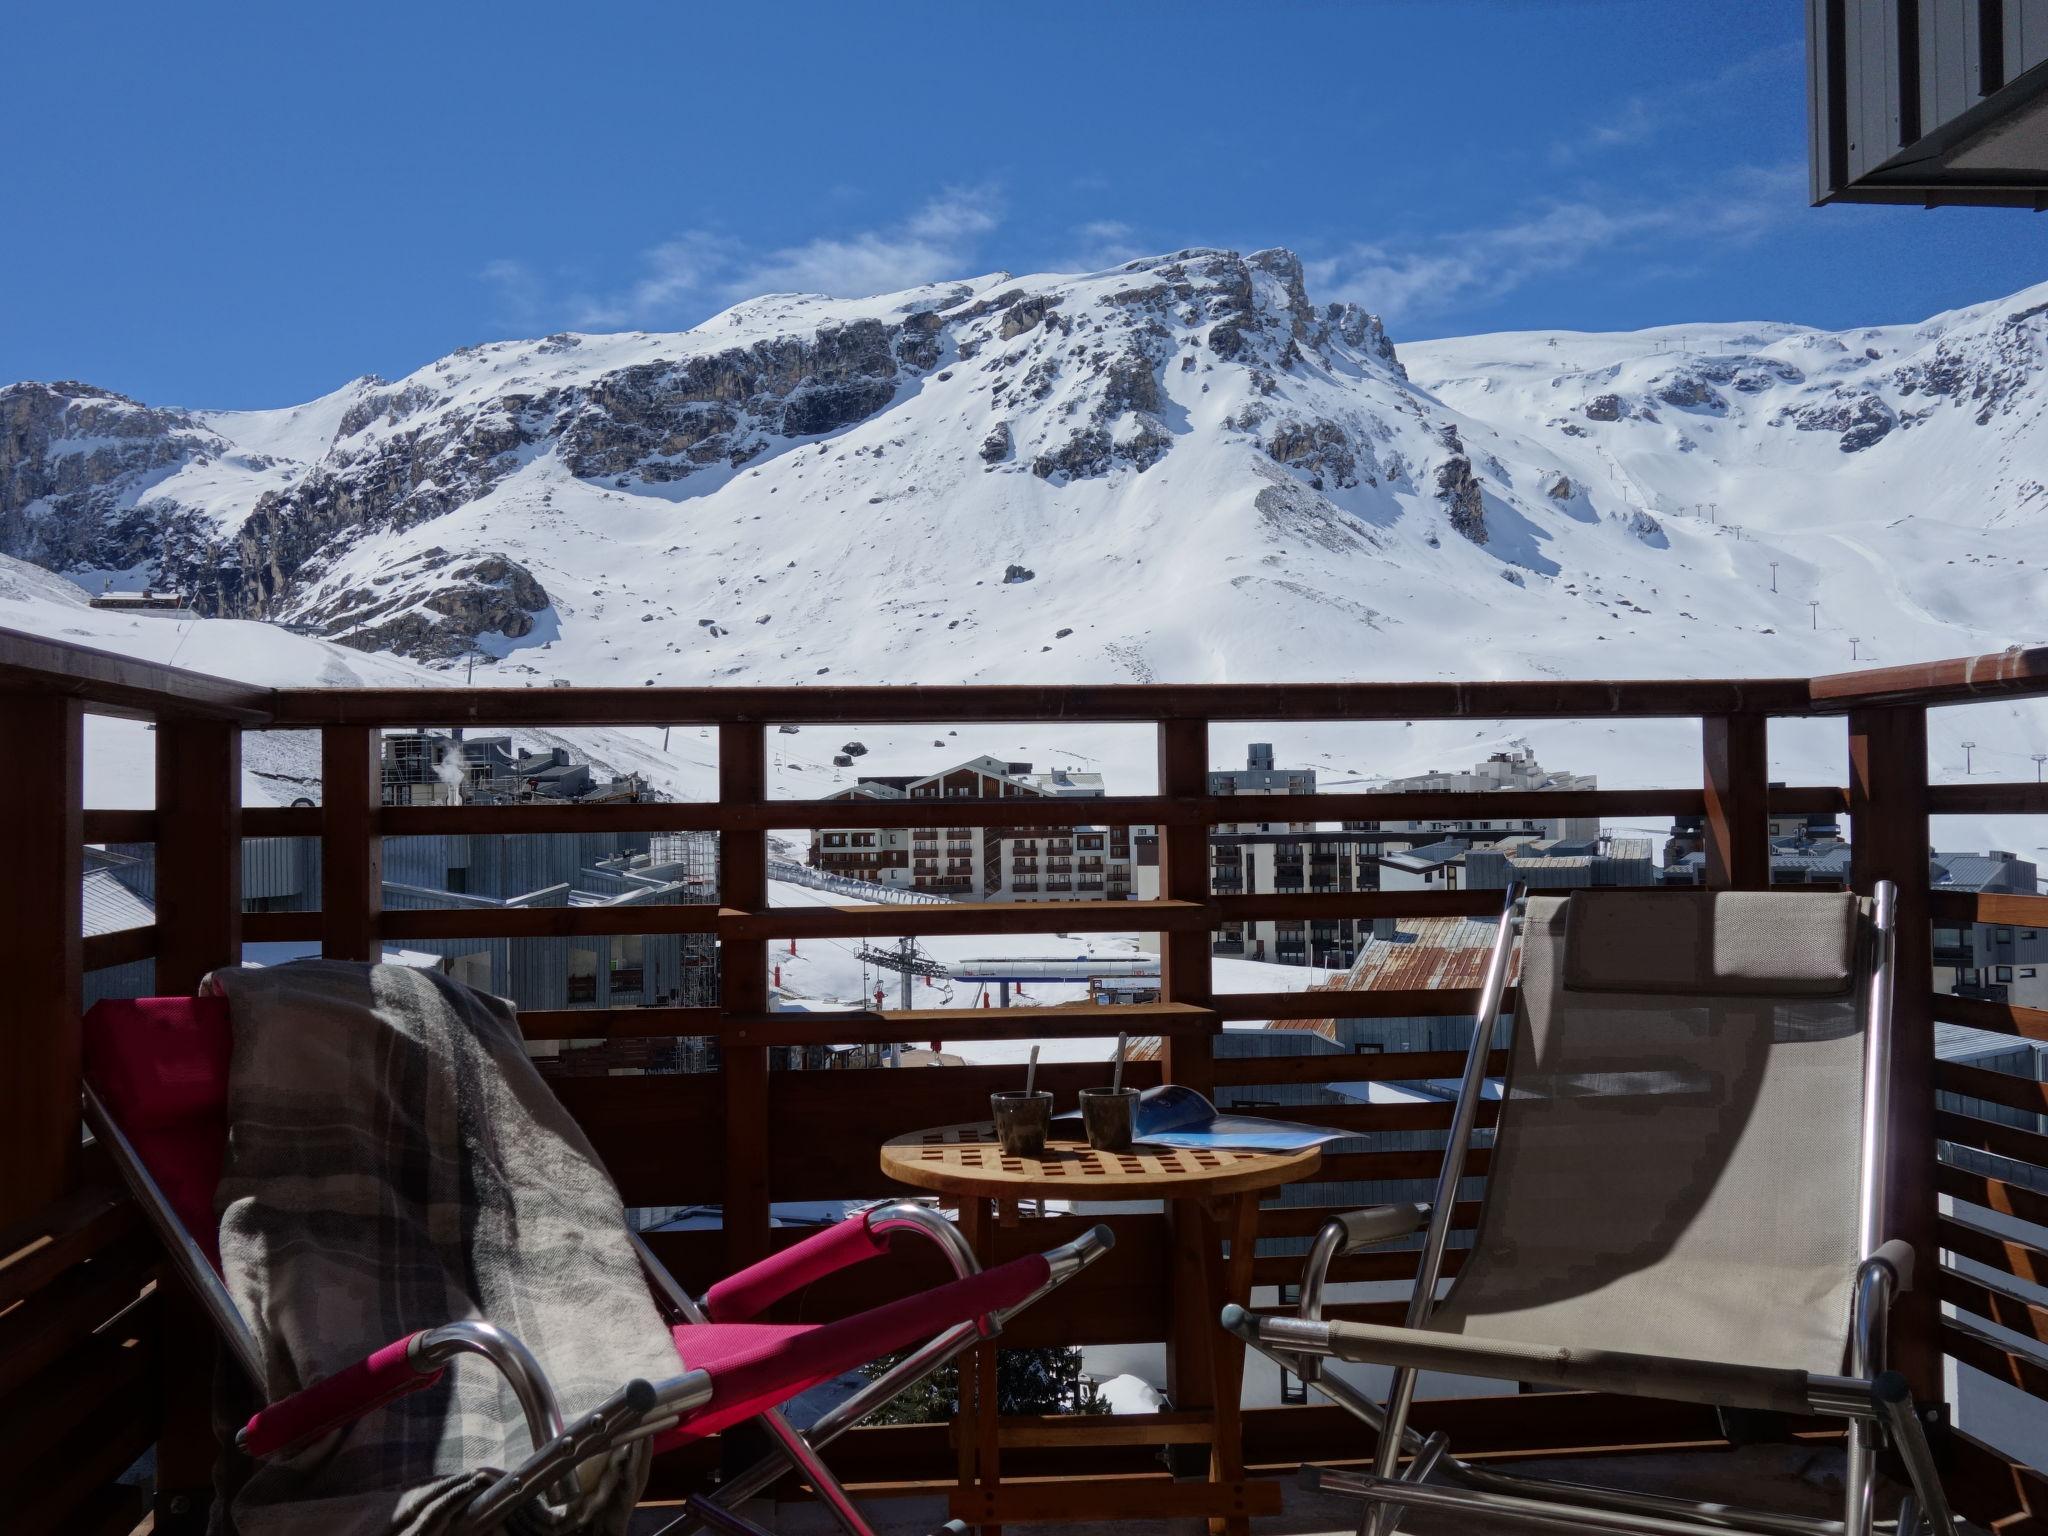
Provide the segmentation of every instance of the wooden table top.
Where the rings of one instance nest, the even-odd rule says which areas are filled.
[[[897,1137],[884,1145],[879,1156],[883,1173],[899,1182],[945,1194],[1002,1198],[1063,1196],[1080,1199],[1203,1197],[1268,1188],[1308,1176],[1321,1164],[1321,1148],[1290,1152],[1219,1149],[1176,1149],[1138,1145],[1124,1152],[1097,1152],[1081,1141],[1050,1141],[1039,1157],[1016,1157],[1002,1152],[991,1121],[938,1127]]]

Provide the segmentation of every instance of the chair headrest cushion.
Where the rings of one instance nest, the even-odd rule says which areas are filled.
[[[1854,978],[1861,903],[1850,893],[1746,891],[1665,891],[1648,893],[1580,890],[1570,894],[1567,913],[1563,980],[1567,990],[1686,995],[1840,995],[1850,990]]]

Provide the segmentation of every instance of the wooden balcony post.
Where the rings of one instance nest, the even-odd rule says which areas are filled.
[[[0,846],[6,849],[8,874],[0,883],[0,974],[7,978],[7,1002],[0,1009],[0,1215],[0,1229],[27,1217],[63,1192],[72,1175],[79,1142],[78,1088],[82,965],[83,721],[80,703],[60,695],[0,694],[0,738],[17,744],[14,781],[0,801]]]
[[[1198,1202],[1171,1201],[1167,1204],[1173,1308],[1167,1338],[1166,1392],[1174,1410],[1197,1411],[1215,1406],[1214,1355],[1217,1329],[1213,1318],[1202,1316],[1198,1299],[1210,1294],[1208,1275],[1220,1266],[1219,1233]],[[1205,719],[1165,719],[1159,723],[1158,793],[1169,800],[1202,797],[1207,789],[1209,732]],[[1202,928],[1161,933],[1161,1001],[1207,1008],[1213,1004],[1212,929]],[[1209,826],[1201,824],[1172,824],[1159,827],[1162,899],[1206,903],[1210,900]],[[1216,1090],[1213,1042],[1208,1033],[1166,1036],[1163,1053],[1163,1081],[1190,1086],[1213,1099]],[[1180,1465],[1176,1473],[1199,1473],[1200,1465]]]
[[[381,731],[375,727],[340,725],[322,729],[323,814],[321,927],[323,956],[369,962],[382,956],[378,929],[382,898],[382,840],[377,820],[381,802]]]
[[[223,722],[163,719],[156,732],[156,803],[158,814],[156,902],[159,935],[155,984],[158,995],[190,995],[208,971],[239,962],[241,947],[241,735],[239,727]]]
[[[1933,1023],[1926,711],[1921,707],[1857,709],[1849,715],[1849,776],[1852,881],[1855,891],[1868,896],[1880,880],[1892,880],[1897,888],[1888,1193],[1884,1239],[1903,1238],[1915,1247],[1920,1275],[1938,1275]],[[1893,1303],[1893,1367],[1906,1375],[1921,1402],[1939,1402],[1943,1394],[1937,1285],[1923,1282]]]
[[[769,1251],[770,1195],[768,1184],[769,1065],[767,1046],[722,1043],[724,1131],[723,1225],[728,1273],[765,1257]],[[719,832],[720,903],[724,907],[761,915],[768,911],[766,830],[736,830],[726,825]],[[719,958],[720,1006],[729,1031],[733,1019],[760,1017],[768,1008],[768,966],[765,940],[722,937]],[[719,726],[719,795],[722,805],[758,802],[766,798],[766,747],[764,729],[760,724],[728,724]]]
[[[1166,799],[1203,797],[1207,786],[1209,732],[1206,720],[1168,719],[1159,723],[1159,793]],[[1197,824],[1161,825],[1159,839],[1161,866],[1160,894],[1163,899],[1201,903],[1209,902],[1209,827]],[[1212,1005],[1211,929],[1169,931],[1161,935],[1162,1001],[1206,1008]],[[1165,1045],[1166,1078],[1212,1095],[1214,1087],[1213,1047],[1209,1035],[1170,1036]]]
[[[1765,889],[1770,883],[1768,799],[1767,720],[1761,715],[1711,715],[1703,718],[1704,847],[1707,885],[1720,888]]]

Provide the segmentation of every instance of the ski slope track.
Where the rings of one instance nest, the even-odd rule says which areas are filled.
[[[76,382],[0,388],[0,623],[261,681],[418,683],[597,684],[1073,683],[1806,674],[1981,652],[2048,639],[2048,285],[1913,324],[1830,333],[1782,323],[1687,325],[1626,334],[1518,333],[1395,345],[1363,309],[1313,301],[1293,253],[1188,250],[1086,275],[990,275],[866,299],[767,295],[677,334],[565,335],[467,348],[394,382],[365,377],[298,408],[233,413],[143,405]],[[1459,722],[1346,727],[1219,725],[1211,752],[1225,767],[1255,738],[1338,783],[1458,767],[1515,740],[1608,786],[1699,783],[1698,730],[1685,722]],[[1102,767],[1114,793],[1153,788],[1154,747],[1136,728],[918,728],[861,732],[863,771],[920,771],[978,753]],[[1935,712],[1935,776],[1960,779],[1968,739],[1978,778],[2029,779],[2048,740],[2048,709],[2022,703]],[[587,733],[593,755],[695,796],[711,792],[713,745],[693,731]],[[1841,783],[1843,727],[1838,720],[1773,728],[1773,777]],[[778,793],[829,790],[843,733],[809,727],[775,741]],[[206,619],[184,624],[87,610],[79,587],[183,589]],[[2048,859],[2041,828],[1980,819],[1938,839]]]

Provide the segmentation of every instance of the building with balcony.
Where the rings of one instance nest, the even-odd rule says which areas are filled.
[[[815,834],[806,860],[811,867],[830,874],[967,901],[1123,900],[1135,894],[1130,828],[1085,826],[1025,831],[992,825],[946,826],[942,807],[934,807],[931,826],[824,829]],[[1101,774],[1063,768],[1034,773],[1031,765],[984,756],[925,776],[869,776],[825,798],[842,801],[902,802],[959,798],[1101,798],[1105,793]]]

